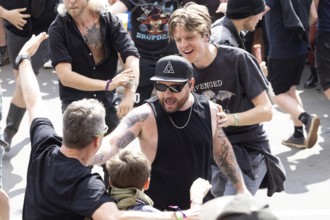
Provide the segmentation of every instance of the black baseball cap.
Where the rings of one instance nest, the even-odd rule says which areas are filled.
[[[169,55],[159,59],[156,65],[155,76],[151,77],[150,80],[153,81],[159,81],[178,82],[186,82],[192,78],[193,74],[193,68],[191,64],[184,58],[178,55]]]

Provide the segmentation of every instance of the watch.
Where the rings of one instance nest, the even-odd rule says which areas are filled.
[[[31,61],[31,59],[29,55],[24,54],[20,54],[16,57],[15,62],[15,67],[18,69],[20,63],[25,59],[27,59]]]

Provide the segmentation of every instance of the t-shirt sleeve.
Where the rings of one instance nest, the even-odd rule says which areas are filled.
[[[72,205],[72,209],[75,213],[79,213],[84,216],[91,217],[94,212],[103,204],[108,202],[112,202],[114,201],[108,193],[106,192],[104,182],[98,174],[93,174],[81,180],[77,186],[73,196]]]
[[[63,26],[63,22],[64,22],[60,16],[57,16],[57,17],[48,29],[49,39],[48,38],[49,44],[50,58],[54,67],[59,63],[62,62],[72,63],[72,58],[70,55],[66,45],[65,38],[66,40],[65,31],[65,27]]]
[[[259,65],[256,59],[250,54],[244,51],[240,57],[241,61],[239,67],[239,75],[240,73],[239,79],[241,84],[245,89],[246,94],[251,101],[253,99],[260,94],[268,88],[268,82],[266,78],[264,77]]]
[[[111,39],[114,39],[115,46],[118,51],[120,54],[123,61],[125,62],[127,57],[129,56],[133,56],[140,57],[140,56],[136,47],[135,48],[135,44],[130,35],[123,26],[119,18],[115,15],[111,14]]]
[[[31,151],[33,152],[38,151],[43,151],[45,147],[46,148],[54,145],[61,146],[62,142],[62,138],[56,134],[52,122],[47,118],[36,118],[32,121],[30,129],[30,135],[31,147],[32,147]]]

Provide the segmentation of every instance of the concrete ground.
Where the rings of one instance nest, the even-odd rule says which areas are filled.
[[[276,215],[282,220],[330,219],[330,168],[329,164],[330,160],[330,103],[323,94],[313,89],[303,89],[300,85],[299,92],[307,112],[318,115],[321,119],[321,123],[318,142],[314,148],[302,150],[289,148],[281,145],[281,140],[287,137],[292,133],[293,129],[292,123],[288,115],[282,112],[278,107],[274,105],[274,116],[272,121],[265,123],[270,139],[272,152],[279,157],[282,161],[286,170],[287,178],[284,191],[280,193],[276,193],[271,197],[266,197],[266,190],[262,189],[257,193],[256,198],[260,201],[268,203]],[[24,197],[26,172],[30,150],[29,135],[27,115],[26,114],[19,130],[13,141],[11,151],[4,156],[4,166],[3,170],[4,180],[4,189],[8,192],[11,202],[11,219],[21,219],[22,207]],[[60,102],[58,96],[58,83],[56,75],[50,70],[42,70],[38,77],[43,97],[49,108],[57,132],[61,135],[61,113]],[[2,82],[3,100],[3,119],[1,123],[3,128],[9,105],[11,96],[14,90],[15,82],[9,64],[2,68],[0,78]],[[309,73],[308,68],[306,68],[301,82],[304,82]]]

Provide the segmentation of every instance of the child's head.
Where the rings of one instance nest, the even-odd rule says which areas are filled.
[[[143,153],[129,149],[122,149],[119,153],[108,160],[106,164],[107,169],[109,174],[110,184],[111,186],[119,188],[123,188],[134,187],[140,189],[140,190],[148,188],[149,180],[151,169],[151,164]]]

